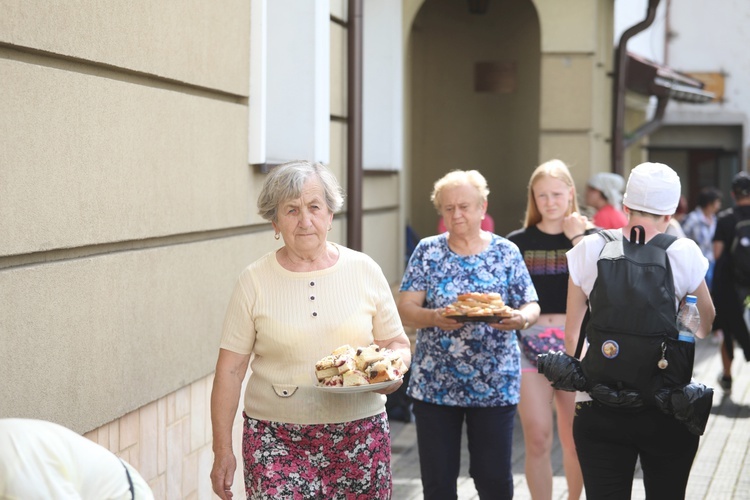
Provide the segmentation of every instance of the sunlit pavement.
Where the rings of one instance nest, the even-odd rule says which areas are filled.
[[[733,387],[730,395],[725,394],[718,385],[716,379],[721,370],[721,361],[718,344],[713,340],[698,340],[696,352],[695,379],[715,389],[713,408],[692,469],[686,496],[688,500],[711,500],[750,499],[750,364],[745,360],[741,350],[736,349],[733,367]],[[393,455],[392,462],[394,481],[393,500],[422,499],[415,424],[391,421]],[[524,472],[524,447],[520,421],[516,419],[512,457],[515,494],[514,498],[522,500],[531,498],[526,484]],[[567,499],[567,488],[562,467],[562,456],[559,442],[555,436],[552,458],[554,475],[553,499]],[[458,498],[462,500],[479,499],[472,481],[468,474],[468,453],[464,435],[462,455],[462,463],[458,484]],[[645,499],[641,471],[636,470],[632,499]]]

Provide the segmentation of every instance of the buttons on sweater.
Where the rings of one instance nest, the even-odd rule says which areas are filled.
[[[310,288],[314,288],[316,286],[316,282],[315,281],[311,281],[307,284]],[[316,296],[311,294],[310,296],[309,294],[309,299],[312,303],[316,300]],[[317,311],[313,311],[311,314],[314,319],[318,315]]]

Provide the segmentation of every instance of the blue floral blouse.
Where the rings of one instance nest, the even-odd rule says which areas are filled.
[[[497,330],[484,323],[468,323],[458,329],[448,332],[435,327],[419,329],[407,393],[417,400],[440,405],[469,407],[488,407],[518,404],[520,392],[520,355],[514,332]],[[426,291],[425,308],[445,307],[456,300],[459,294],[473,291],[485,293],[499,292],[506,304],[515,309],[526,303],[539,300],[519,248],[507,239],[493,234],[491,243],[482,253],[470,256],[459,255],[450,250],[447,241],[447,233],[422,239],[411,256],[400,287],[400,291]]]

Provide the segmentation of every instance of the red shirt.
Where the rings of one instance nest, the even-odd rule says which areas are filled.
[[[594,225],[603,229],[619,229],[627,225],[628,220],[625,213],[608,204],[601,209],[594,215],[593,220]]]

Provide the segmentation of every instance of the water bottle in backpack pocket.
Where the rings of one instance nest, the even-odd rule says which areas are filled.
[[[668,369],[664,371],[665,383],[668,387],[689,383],[692,377],[692,370],[694,362],[695,344],[695,334],[700,326],[700,314],[697,308],[697,298],[692,295],[687,295],[685,302],[677,313],[676,326],[679,334],[677,340],[668,338],[665,345],[666,353],[665,357],[669,364]]]
[[[676,325],[678,332],[678,340],[695,344],[695,334],[700,326],[700,314],[697,305],[697,298],[692,295],[687,295],[684,303],[680,308],[677,315]]]

